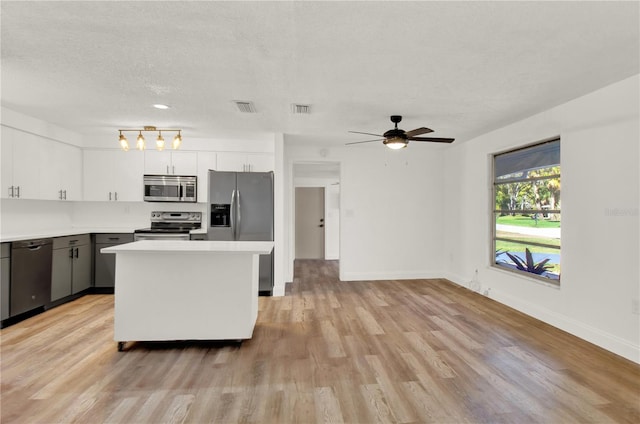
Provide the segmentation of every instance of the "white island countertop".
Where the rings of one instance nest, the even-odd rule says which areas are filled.
[[[178,240],[143,240],[100,249],[102,253],[135,252],[191,252],[195,253],[200,252],[207,253],[220,252],[233,253],[235,252],[240,253],[269,254],[273,248],[274,243],[271,241],[200,241]]]
[[[114,338],[118,343],[118,349],[122,350],[127,341],[193,340],[242,340],[251,339],[258,315],[259,261],[260,255],[271,253],[274,242],[227,241],[148,240],[143,240],[101,249],[102,253],[114,254],[116,259],[115,278]]]

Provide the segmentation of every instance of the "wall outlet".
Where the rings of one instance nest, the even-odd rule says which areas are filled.
[[[640,299],[636,298],[634,299],[632,299],[632,312],[633,314],[640,315]]]

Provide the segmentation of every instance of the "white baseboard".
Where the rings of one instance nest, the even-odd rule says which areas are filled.
[[[497,290],[492,287],[489,297],[494,300],[532,317],[569,333],[573,335],[634,362],[640,364],[640,346],[602,330],[540,306]],[[458,275],[449,273],[445,273],[444,278],[460,286],[467,288],[467,280]]]
[[[340,272],[340,281],[365,281],[388,280],[421,279],[425,279],[442,278],[443,272],[439,271],[397,271],[393,272]]]

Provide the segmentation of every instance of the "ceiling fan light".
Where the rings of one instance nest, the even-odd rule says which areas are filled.
[[[136,147],[139,150],[144,150],[145,148],[145,141],[144,137],[141,133],[141,130],[137,138]]]
[[[181,146],[182,140],[180,132],[178,132],[178,133],[174,138],[172,144],[172,149],[176,150],[177,149]]]
[[[165,146],[165,141],[161,134],[161,132],[159,132],[159,134],[156,140],[156,147],[158,151],[160,151],[164,150]]]
[[[409,142],[405,139],[400,137],[392,137],[394,138],[387,139],[382,142],[389,148],[393,150],[398,150],[406,147],[408,143]]]
[[[125,136],[120,132],[119,139],[119,144],[123,151],[128,151],[130,147],[129,144],[129,143]]]

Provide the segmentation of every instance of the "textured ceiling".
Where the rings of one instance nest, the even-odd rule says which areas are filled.
[[[150,125],[184,128],[184,140],[250,136],[278,132],[299,143],[339,144],[366,139],[347,130],[381,133],[392,127],[389,115],[400,114],[405,117],[400,127],[408,130],[425,125],[435,130],[432,136],[455,137],[460,142],[577,97],[639,72],[639,2],[390,2],[101,2],[91,1],[43,2],[1,1],[2,105],[92,137],[116,137],[116,128]],[[258,114],[241,114],[231,100],[253,100]],[[312,115],[292,115],[291,103],[311,104]],[[168,112],[151,108],[155,102],[173,106]]]

